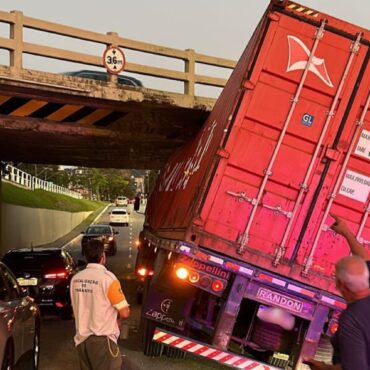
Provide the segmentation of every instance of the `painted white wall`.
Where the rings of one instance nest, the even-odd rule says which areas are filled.
[[[3,251],[27,247],[30,247],[31,243],[35,246],[50,243],[67,234],[89,216],[93,212],[79,212],[75,213],[53,210],[34,208],[29,208],[10,204],[2,203],[1,208],[1,243]]]

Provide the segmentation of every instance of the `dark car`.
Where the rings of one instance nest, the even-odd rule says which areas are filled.
[[[79,77],[88,79],[92,79],[94,80],[107,82],[108,80],[108,73],[104,72],[87,70],[78,70],[80,71],[65,72],[64,75],[71,76]],[[130,86],[143,87],[143,85],[141,81],[133,77],[124,75],[118,75],[117,78],[118,83],[123,85]]]
[[[88,241],[92,239],[97,239],[102,241],[104,245],[104,249],[107,254],[111,255],[115,255],[117,251],[117,243],[115,237],[115,235],[119,233],[113,229],[110,225],[100,225],[96,224],[88,227],[84,233],[83,231],[83,235],[81,243],[81,252],[84,256],[84,249]]]
[[[14,275],[4,264],[0,262],[0,359],[1,369],[13,369],[16,363],[18,368],[24,368],[37,370],[39,362],[40,336],[40,313],[38,307],[26,293],[18,284]]]
[[[72,312],[70,300],[69,288],[71,279],[79,269],[73,258],[68,251],[58,248],[37,248],[33,249],[21,249],[8,251],[3,258],[3,262],[13,271],[17,279],[19,285],[27,289],[30,296],[35,300],[42,312],[55,313],[59,314],[64,320],[70,318]]]

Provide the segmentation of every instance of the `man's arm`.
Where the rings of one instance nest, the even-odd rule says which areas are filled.
[[[335,220],[335,222],[331,227],[334,231],[343,236],[347,241],[351,250],[352,254],[360,257],[367,261],[369,261],[370,260],[370,256],[368,250],[358,241],[354,235],[349,229],[346,223],[341,219],[337,216],[332,214],[331,215]]]
[[[118,280],[114,280],[109,287],[108,292],[108,298],[113,307],[117,309],[119,317],[122,319],[126,319],[130,316],[130,312],[129,305],[122,291],[120,282]]]

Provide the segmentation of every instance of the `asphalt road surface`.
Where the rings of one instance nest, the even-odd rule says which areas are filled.
[[[166,357],[152,358],[144,356],[142,352],[139,330],[141,306],[135,303],[136,286],[134,280],[134,268],[136,256],[136,249],[135,244],[144,221],[144,208],[138,214],[129,206],[131,217],[129,227],[114,227],[118,231],[117,240],[118,253],[114,256],[108,256],[106,266],[121,280],[124,291],[131,306],[131,317],[124,322],[124,332],[128,333],[127,339],[120,339],[119,342],[123,356],[123,370],[182,370],[197,369],[201,370],[222,369],[226,368],[204,360],[192,357],[180,360],[170,359]],[[39,370],[79,370],[78,362],[73,340],[74,332],[74,320],[63,321],[56,317],[47,317],[42,320],[41,335],[41,357]],[[76,260],[83,259],[81,255],[81,237],[79,236],[66,246]],[[108,212],[113,207],[109,207],[94,223],[108,223]]]

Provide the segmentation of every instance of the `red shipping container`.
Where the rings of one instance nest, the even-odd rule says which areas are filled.
[[[181,240],[197,245],[331,292],[336,293],[332,277],[335,263],[340,257],[349,254],[349,248],[343,238],[330,231],[329,227],[333,221],[330,212],[346,220],[355,234],[366,243],[370,243],[369,199],[370,181],[370,135],[369,92],[370,80],[369,53],[370,31],[312,10],[303,11],[295,3],[274,1],[268,8],[205,124],[195,139],[172,156],[162,173],[148,204],[146,224],[148,229],[158,237]]]

